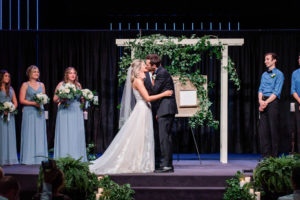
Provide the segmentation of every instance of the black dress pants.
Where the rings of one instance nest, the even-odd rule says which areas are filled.
[[[295,118],[296,124],[295,139],[295,152],[300,153],[300,112],[299,107],[300,105],[297,101],[295,104]]]
[[[172,127],[174,120],[174,114],[169,114],[171,115],[167,115],[159,117],[158,118],[159,138],[160,142],[161,160],[161,167],[173,167],[173,163],[172,152],[173,154],[172,147]]]
[[[276,99],[275,100],[268,104],[268,105],[263,112],[260,112],[259,133],[260,138],[261,150],[262,157],[267,157],[271,156],[276,157],[278,156],[279,136],[279,127],[280,129],[279,122],[279,101],[280,100]]]

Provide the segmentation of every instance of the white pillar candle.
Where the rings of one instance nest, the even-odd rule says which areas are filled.
[[[243,184],[246,184],[246,181],[242,180],[241,182],[240,180],[240,186],[241,188],[245,185]]]
[[[256,200],[261,200],[261,193],[259,192],[255,192],[256,198]]]
[[[102,194],[96,194],[96,200],[99,200],[101,195]]]
[[[245,181],[246,183],[250,183],[251,179],[251,177],[245,177]]]
[[[293,102],[291,103],[290,104],[290,112],[295,112],[295,103]]]
[[[103,190],[103,188],[98,188],[98,194],[102,194]]]
[[[94,102],[98,102],[98,96],[94,96]]]
[[[47,119],[48,121],[49,115],[48,111],[44,111],[46,121]]]
[[[88,112],[86,111],[83,112],[84,118],[84,120],[88,120]]]

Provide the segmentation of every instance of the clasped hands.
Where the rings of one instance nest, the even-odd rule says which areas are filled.
[[[268,102],[266,101],[260,100],[262,101],[259,101],[260,106],[259,107],[259,111],[262,112],[263,112],[266,107],[268,106]]]

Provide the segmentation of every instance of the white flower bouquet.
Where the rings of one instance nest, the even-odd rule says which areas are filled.
[[[74,84],[66,83],[65,85],[61,85],[61,87],[57,90],[55,94],[62,100],[61,104],[63,104],[64,108],[68,107],[70,105],[66,102],[69,100],[72,100],[76,98],[76,95],[81,93],[80,90],[78,90]]]
[[[97,96],[94,96],[95,92],[90,91],[92,90],[86,89],[82,89],[81,91],[81,95],[85,101],[85,103],[83,104],[81,104],[81,108],[83,108],[87,109],[90,105],[91,101],[94,105],[98,105],[98,98],[94,98]]]
[[[43,109],[44,109],[44,106],[42,106],[48,103],[49,103],[50,99],[49,98],[46,94],[42,93],[37,93],[39,94],[35,94],[33,97],[33,99],[36,103],[40,104],[40,107],[38,108],[39,114],[41,114]]]
[[[11,102],[2,102],[4,103],[0,103],[0,112],[1,116],[4,120],[5,121],[9,121],[10,119],[10,115],[12,114],[16,115],[17,113],[17,111],[13,103]]]

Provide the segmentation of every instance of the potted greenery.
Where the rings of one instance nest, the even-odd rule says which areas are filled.
[[[299,155],[292,155],[286,156],[282,155],[281,157],[275,157],[277,158],[272,157],[262,160],[258,165],[255,170],[253,174],[255,186],[262,189],[265,194],[265,199],[276,199],[280,196],[286,195],[287,194],[292,193],[293,190],[291,180],[291,172],[296,163],[299,159]]]

